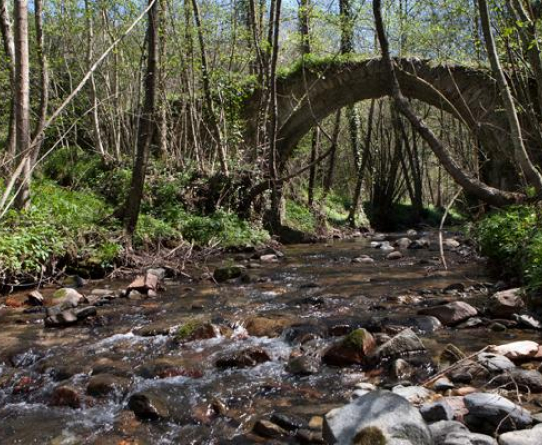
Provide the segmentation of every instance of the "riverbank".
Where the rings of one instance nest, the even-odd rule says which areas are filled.
[[[1,308],[0,356],[1,442],[80,443],[210,443],[219,439],[220,443],[320,443],[338,430],[327,413],[376,388],[389,389],[408,400],[424,419],[419,422],[423,431],[438,418],[464,422],[463,435],[489,432],[464,416],[484,393],[516,411],[518,405],[529,411],[521,428],[533,424],[539,411],[538,357],[531,354],[541,335],[524,317],[521,305],[496,314],[494,296],[503,286],[491,279],[485,266],[463,238],[447,234],[444,246],[449,269],[442,269],[438,242],[432,234],[399,234],[287,247],[282,252],[238,253],[207,263],[197,276],[161,279],[163,289],[135,283],[127,296],[131,281],[92,281],[75,290],[88,300],[77,307],[91,315],[62,328],[44,325],[46,315],[40,307]],[[502,345],[528,339],[528,353],[514,356],[503,350],[488,357],[477,353],[491,345]],[[510,412],[491,416],[487,411],[479,415],[502,434],[505,430],[498,425]],[[526,368],[533,378],[517,386],[505,384],[508,375],[527,377]],[[447,380],[431,383],[431,377],[448,370]],[[494,363],[508,363],[510,368],[495,368]],[[42,292],[47,301],[56,289]],[[447,368],[460,360],[461,367]]]

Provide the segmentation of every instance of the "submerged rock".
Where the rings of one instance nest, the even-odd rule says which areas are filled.
[[[108,374],[100,374],[92,377],[89,381],[87,387],[87,394],[96,397],[104,397],[110,395],[124,395],[128,390],[131,383],[130,379]]]
[[[293,318],[285,315],[272,314],[268,315],[262,315],[249,318],[246,322],[245,328],[250,335],[260,337],[269,337],[271,338],[280,336],[283,330],[294,322]]]
[[[213,275],[214,280],[220,283],[227,281],[231,279],[240,278],[243,273],[243,268],[239,266],[232,266],[228,267],[221,267],[214,270]]]
[[[294,375],[304,376],[316,374],[320,371],[320,358],[312,356],[306,355],[302,355],[295,357],[291,357],[288,363],[287,368],[288,372]]]
[[[56,386],[51,395],[50,406],[64,406],[74,408],[79,408],[81,405],[81,398],[79,392],[74,387],[66,385]]]
[[[325,417],[323,431],[324,438],[330,444],[373,444],[377,445],[390,443],[399,443],[417,445],[432,445],[431,436],[428,428],[418,410],[402,397],[386,391],[378,390],[367,394],[344,406],[328,412]],[[404,442],[392,442],[400,439]]]
[[[138,418],[145,420],[153,420],[168,419],[170,416],[170,411],[165,400],[162,396],[149,391],[145,391],[143,392],[137,393],[131,396],[128,402],[129,409],[133,411]]]
[[[270,356],[263,348],[253,347],[219,357],[215,363],[216,368],[238,368],[253,367],[271,360]]]

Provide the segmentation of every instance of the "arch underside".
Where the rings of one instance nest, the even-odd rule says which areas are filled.
[[[316,123],[320,122],[335,111],[364,100],[377,99],[388,95],[388,79],[380,59],[370,59],[362,62],[348,62],[319,68],[317,72],[302,69],[280,81],[278,87],[279,130],[278,137],[279,155],[282,165],[288,160],[299,141]],[[488,72],[460,66],[446,65],[435,65],[430,61],[415,59],[400,59],[395,61],[399,65],[398,75],[403,94],[407,97],[418,100],[450,113],[465,123],[479,138],[487,148],[498,144],[507,133],[502,117],[497,110],[498,104],[498,95],[495,83]]]

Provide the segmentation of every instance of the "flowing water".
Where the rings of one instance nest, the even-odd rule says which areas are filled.
[[[155,298],[135,300],[120,298],[98,308],[98,316],[84,323],[63,329],[43,327],[43,313],[24,314],[22,309],[0,308],[0,444],[232,444],[271,443],[251,432],[254,422],[275,413],[289,414],[307,421],[349,401],[355,383],[370,382],[385,386],[393,380],[386,372],[353,366],[340,368],[323,365],[318,373],[303,377],[289,374],[287,364],[290,356],[300,353],[318,356],[339,336],[354,328],[366,326],[389,333],[430,300],[464,298],[480,307],[491,285],[483,262],[476,259],[467,247],[445,252],[451,268],[445,272],[439,264],[438,246],[434,239],[430,249],[406,250],[404,258],[393,261],[386,259],[387,252],[371,248],[366,238],[320,244],[292,246],[284,249],[285,257],[276,263],[262,263],[260,268],[247,268],[251,280],[218,285],[209,280],[165,280],[166,289]],[[422,380],[438,368],[437,357],[447,343],[453,343],[468,353],[487,345],[526,337],[522,331],[491,332],[485,326],[472,329],[442,329],[434,333],[423,333],[421,338],[435,360],[424,363],[413,380]],[[170,414],[165,421],[139,421],[127,407],[131,394],[149,390],[166,403]],[[185,324],[189,320],[209,321],[222,330],[218,336],[189,342],[178,341],[164,329]],[[248,347],[261,347],[272,359],[254,367],[217,369],[215,362],[220,357],[233,354]],[[105,372],[123,380],[118,390],[100,398],[87,395],[87,384],[92,376]],[[250,336],[245,329],[248,319],[261,314],[283,331],[279,336]],[[52,391],[58,385],[71,386],[81,395],[80,408],[52,406]],[[143,372],[158,360],[182,363],[182,373]],[[127,282],[92,282],[80,291],[88,294],[95,288],[108,288],[115,292],[125,287]],[[224,264],[253,264],[249,254],[221,260]],[[375,258],[375,264],[356,264],[351,259],[365,254]],[[141,336],[141,327],[157,325],[159,335]],[[458,283],[459,291],[442,292],[448,286]],[[274,443],[299,443],[293,438]]]

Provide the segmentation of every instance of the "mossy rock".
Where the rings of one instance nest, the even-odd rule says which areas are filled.
[[[386,445],[388,442],[386,438],[382,432],[378,427],[372,426],[364,428],[357,433],[352,442],[352,445]]]
[[[216,268],[213,274],[213,278],[218,282],[224,282],[231,279],[239,278],[243,273],[243,268],[236,266],[231,266],[227,267]]]
[[[343,343],[344,346],[349,348],[362,350],[367,353],[371,351],[368,350],[374,348],[375,342],[373,337],[367,330],[363,328],[359,328],[351,332],[344,338]]]

